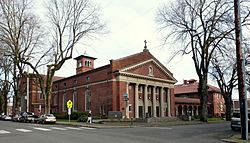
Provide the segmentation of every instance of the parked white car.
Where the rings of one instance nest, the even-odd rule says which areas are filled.
[[[44,123],[42,124],[47,123],[56,123],[56,117],[52,114],[43,114],[45,115],[41,115],[38,119],[38,123]]]
[[[241,128],[241,124],[240,113],[239,112],[235,112],[232,114],[231,123],[231,128],[232,130],[239,129]],[[248,113],[248,126],[249,128],[247,129],[250,129],[250,124],[249,120],[250,116],[250,113]]]

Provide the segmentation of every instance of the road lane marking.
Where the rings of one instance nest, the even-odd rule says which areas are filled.
[[[53,127],[49,127],[52,129],[66,131],[64,130],[69,130],[65,128]]]
[[[83,130],[80,128],[70,127],[66,127],[64,128],[75,130]]]
[[[164,127],[145,127],[148,128],[155,129],[168,130],[172,130],[174,128]]]
[[[163,129],[172,130],[172,128],[166,127],[159,127],[159,129]]]
[[[24,132],[32,132],[32,130],[22,129],[16,129],[17,131]]]
[[[79,128],[84,129],[93,130],[97,128],[85,127],[81,127]]]
[[[11,132],[4,130],[0,130],[0,134],[6,134],[11,133]]]
[[[43,128],[35,128],[33,129],[44,131],[51,131],[51,129]]]

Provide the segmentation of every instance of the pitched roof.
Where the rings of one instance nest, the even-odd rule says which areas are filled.
[[[170,76],[173,81],[177,82],[177,80],[173,77],[173,73],[172,73],[151,54],[148,50],[144,50],[143,52],[138,53],[128,56],[118,59],[109,61],[111,62],[112,71],[116,71],[123,70],[127,68],[129,68],[133,66],[142,64],[146,62],[152,61],[156,63]]]
[[[115,60],[111,60],[112,67],[113,71],[117,70],[133,65],[141,62],[146,61],[153,58],[153,57],[150,52],[146,51],[148,52],[142,52],[131,55],[121,58]]]
[[[64,78],[65,77],[54,76],[53,77],[52,81],[56,81]],[[38,75],[34,73],[29,73],[29,77],[34,78],[38,77]],[[47,79],[47,75],[41,74],[39,75],[42,76],[44,79],[45,81]]]
[[[200,104],[200,99],[188,98],[179,97],[175,97],[175,103],[189,103],[196,104]]]
[[[53,76],[53,80],[52,78],[53,82],[61,79],[65,79],[63,78],[65,77]]]
[[[184,83],[182,84],[175,85],[174,90],[175,94],[179,94],[192,93],[197,93],[198,91],[199,82],[195,82],[197,81],[193,79],[189,80],[184,80]],[[208,91],[211,92],[220,92],[220,89],[214,86],[210,85],[208,85]]]

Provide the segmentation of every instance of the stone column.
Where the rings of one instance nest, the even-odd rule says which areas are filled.
[[[152,106],[153,110],[152,109],[153,112],[153,117],[156,117],[156,88],[157,87],[153,86],[153,100],[152,98],[153,104],[152,103],[153,108]]]
[[[149,86],[145,85],[144,88],[144,116],[146,119],[146,113],[148,113],[148,94],[147,87]]]
[[[199,113],[198,110],[199,112],[199,109],[197,105],[196,108],[197,106],[196,110],[196,114],[198,117]]]
[[[167,107],[168,111],[168,117],[171,117],[171,110],[170,97],[170,89],[168,87],[166,94],[167,92],[167,105],[168,109]]]
[[[135,101],[134,99],[135,103],[134,105],[135,111],[135,118],[139,118],[138,105],[138,95],[139,97],[138,92],[138,88],[139,84],[136,83],[135,86]]]
[[[182,105],[181,104],[182,108],[182,114],[180,115],[184,115],[184,106]]]
[[[160,96],[160,107],[161,117],[162,117],[166,116],[164,114],[165,107],[164,106],[164,94],[163,93],[164,89],[163,91],[164,87],[161,87]]]
[[[176,116],[180,115],[179,114],[178,110],[178,106],[175,107],[176,111],[174,112],[176,112]]]
[[[192,116],[194,116],[194,106],[192,106]]]

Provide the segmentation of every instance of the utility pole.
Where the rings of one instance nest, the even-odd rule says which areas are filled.
[[[236,44],[236,49],[237,63],[238,81],[239,97],[240,105],[241,123],[241,131],[242,139],[244,140],[248,140],[248,117],[247,104],[246,85],[246,80],[245,76],[246,72],[245,67],[245,57],[242,51],[241,45],[242,37],[241,19],[240,14],[240,1],[238,0],[234,0],[234,4],[235,22],[235,26]]]

